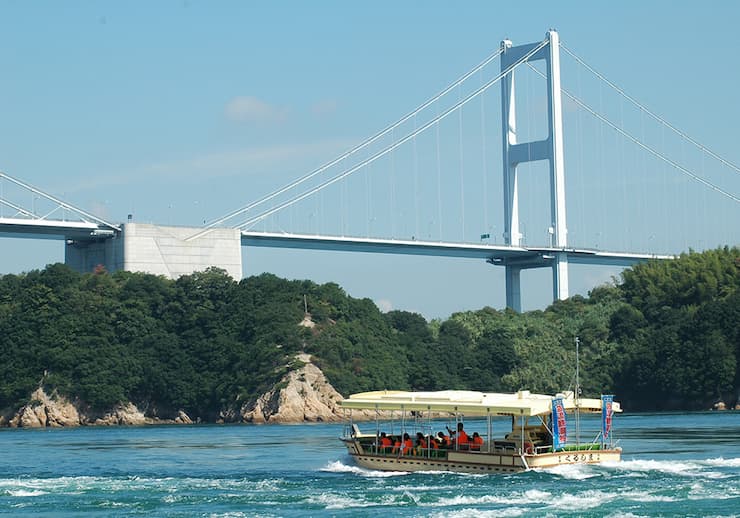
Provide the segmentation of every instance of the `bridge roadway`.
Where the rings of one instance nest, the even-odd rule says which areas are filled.
[[[540,247],[515,247],[484,243],[476,244],[460,244],[415,240],[398,240],[352,237],[334,237],[298,234],[242,231],[241,241],[244,246],[362,252],[481,259],[495,265],[514,266],[524,269],[550,266],[556,253],[567,253],[569,264],[583,264],[627,267],[639,262],[655,259],[673,259],[674,256],[664,255],[612,252],[588,249]]]
[[[0,218],[0,237],[8,237],[42,239],[61,239],[91,240],[115,236],[115,231],[109,227],[92,222],[78,221],[68,221],[20,218]]]

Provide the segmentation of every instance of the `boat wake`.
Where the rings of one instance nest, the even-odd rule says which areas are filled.
[[[339,473],[353,473],[364,477],[375,478],[384,478],[405,475],[409,475],[409,472],[401,471],[387,471],[371,470],[352,465],[345,464],[340,461],[332,461],[320,471]]]

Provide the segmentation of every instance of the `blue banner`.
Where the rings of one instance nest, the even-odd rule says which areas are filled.
[[[563,448],[567,440],[567,431],[566,414],[562,398],[554,398],[552,401],[552,423],[553,445],[553,451],[557,451]]]
[[[605,442],[608,438],[612,427],[613,407],[613,395],[601,395],[602,403],[602,436]]]

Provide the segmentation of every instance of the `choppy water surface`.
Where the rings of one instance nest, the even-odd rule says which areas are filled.
[[[528,516],[740,516],[740,413],[736,412],[688,414],[620,415],[615,422],[616,434],[624,450],[623,463],[598,466],[572,466],[508,475],[465,475],[450,473],[389,473],[364,470],[354,466],[337,439],[343,427],[336,425],[264,426],[188,426],[0,431],[0,514],[43,516],[321,516],[437,516],[441,517]],[[598,426],[595,420],[585,420],[584,430]]]

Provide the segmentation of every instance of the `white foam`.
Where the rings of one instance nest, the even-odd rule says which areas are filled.
[[[559,510],[572,510],[576,511],[590,509],[594,508],[609,502],[619,495],[596,490],[589,490],[574,494],[565,493],[559,496],[554,498],[549,501],[549,507]]]
[[[736,458],[732,458],[726,459],[719,457],[720,458],[708,459],[706,460],[705,463],[712,466],[725,467],[740,467],[740,457]]]
[[[632,491],[628,492],[624,492],[619,495],[621,499],[625,499],[637,502],[647,503],[652,502],[672,502],[676,501],[676,498],[664,495],[652,494],[646,491]]]
[[[701,465],[695,462],[644,460],[629,460],[609,465],[609,467],[613,467],[620,471],[655,472],[660,472],[678,476],[694,477],[703,475]]]
[[[493,504],[509,505],[520,504],[524,502],[533,504],[550,502],[552,497],[551,493],[539,490],[534,489],[523,492],[504,495],[459,495],[448,498],[441,498],[435,502],[423,504],[429,506],[453,506],[470,505]]]
[[[391,477],[410,474],[410,472],[402,471],[386,471],[370,470],[345,464],[340,461],[333,461],[320,470],[322,471],[340,473],[352,473],[366,477],[377,478]]]
[[[584,464],[567,464],[552,467],[550,468],[537,468],[532,470],[535,471],[554,474],[567,479],[580,480],[584,480],[593,477],[597,475],[591,466]]]
[[[363,507],[367,507],[379,504],[365,500],[352,497],[341,496],[333,493],[323,493],[316,496],[312,496],[307,499],[307,503],[311,504],[322,505],[326,509],[339,509]]]
[[[506,509],[490,510],[483,510],[472,508],[467,508],[459,510],[445,511],[429,514],[430,518],[477,518],[514,517],[521,516],[528,512],[528,510],[517,507],[507,507]]]
[[[7,492],[10,496],[19,497],[30,497],[39,496],[49,494],[45,491],[39,490],[34,490],[18,489],[16,490],[7,490]]]

